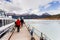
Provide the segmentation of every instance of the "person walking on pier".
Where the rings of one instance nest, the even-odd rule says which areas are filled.
[[[15,23],[17,28],[17,32],[21,31],[20,30],[20,28],[21,22],[19,17]]]
[[[23,27],[24,22],[24,18],[22,16],[21,21],[21,27]]]

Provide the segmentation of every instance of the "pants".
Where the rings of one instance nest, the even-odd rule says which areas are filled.
[[[22,22],[21,22],[21,23],[22,28],[24,23]]]
[[[21,31],[20,30],[20,26],[17,26],[17,32]]]

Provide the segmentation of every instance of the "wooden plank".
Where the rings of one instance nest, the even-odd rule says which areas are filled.
[[[16,29],[10,40],[30,40],[31,38],[31,36],[26,27],[22,27],[20,30],[19,34]]]
[[[10,39],[11,40],[31,40],[31,36],[29,32],[28,31],[28,30],[25,26],[21,28],[19,33],[18,31],[17,33],[17,29],[16,28],[13,34]],[[1,40],[8,40],[9,36],[13,33],[10,32],[6,34]],[[35,34],[32,36],[36,39],[34,40],[39,40],[39,37]]]
[[[3,36],[0,40],[8,40],[8,39],[10,36],[12,32],[8,32],[7,34]]]

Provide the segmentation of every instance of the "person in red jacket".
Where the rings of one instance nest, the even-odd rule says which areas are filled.
[[[17,28],[17,32],[21,31],[20,30],[20,28],[21,22],[19,17],[15,23]]]

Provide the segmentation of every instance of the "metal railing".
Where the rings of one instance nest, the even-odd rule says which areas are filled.
[[[0,39],[2,35],[6,33],[4,32],[11,32],[13,30],[14,26],[14,22],[12,23],[11,23],[7,25],[2,28],[1,26],[0,31]]]
[[[43,37],[43,40],[52,40],[46,35],[42,32],[35,28],[35,27],[31,27],[30,25],[25,23],[27,27],[29,32],[31,32],[32,29],[33,29],[33,34],[35,34],[39,38],[39,40],[41,40],[41,37]],[[33,35],[34,36],[34,35]]]

